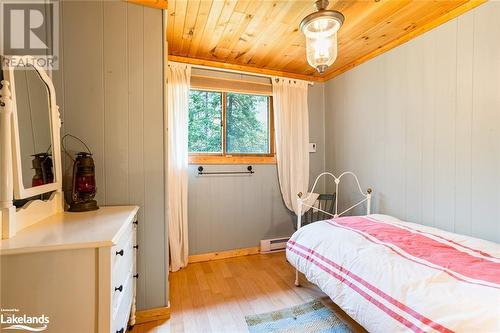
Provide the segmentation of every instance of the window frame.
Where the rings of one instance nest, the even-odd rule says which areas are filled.
[[[222,143],[222,153],[216,152],[189,152],[189,164],[276,164],[275,143],[274,117],[273,102],[273,96],[266,94],[261,94],[253,92],[247,92],[213,89],[190,88],[190,91],[203,91],[220,93],[222,99],[221,104],[222,108],[221,123],[221,129],[222,133],[221,137]],[[269,153],[255,153],[251,154],[247,153],[227,153],[227,119],[226,115],[227,109],[227,93],[243,94],[260,96],[264,96],[268,97],[268,123]]]

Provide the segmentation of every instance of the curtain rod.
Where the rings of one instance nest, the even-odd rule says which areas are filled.
[[[205,69],[217,71],[234,73],[238,74],[242,74],[251,76],[262,77],[268,78],[272,80],[275,75],[261,74],[259,73],[247,72],[240,70],[230,69],[215,67],[204,65],[192,64],[175,61],[171,61],[169,59],[167,63],[173,63],[186,65],[190,65],[191,67],[201,69]],[[306,82],[310,85],[314,85],[314,82],[299,79],[284,77],[282,78],[293,80]]]

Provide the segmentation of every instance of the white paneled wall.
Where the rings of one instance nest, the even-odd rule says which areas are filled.
[[[138,236],[139,247],[138,258],[139,273],[138,288],[138,309],[167,306],[168,280],[168,262],[164,208],[166,198],[164,193],[163,116],[162,11],[119,1],[63,1],[61,5],[61,69],[54,72],[58,102],[61,107],[63,122],[63,134],[70,133],[84,140],[92,149],[96,166],[96,174],[98,190],[97,198],[99,205],[136,204],[140,206]],[[67,157],[64,162],[66,195],[70,192],[71,162]],[[71,153],[83,149],[75,142],[68,138],[66,142]]]
[[[189,169],[189,254],[196,254],[259,246],[260,239],[266,239],[289,236],[293,233],[293,223],[294,219],[283,203],[279,187],[276,166],[272,165],[253,165],[254,175],[206,175],[198,176],[197,165],[192,165]],[[204,167],[205,171],[241,171],[246,169],[245,165],[210,165]]]
[[[500,2],[489,2],[330,81],[325,85],[326,159],[327,169],[336,171],[353,170],[358,174],[362,183],[375,187],[375,211],[389,214],[412,221],[500,242]],[[340,203],[346,204],[352,197],[346,187]]]

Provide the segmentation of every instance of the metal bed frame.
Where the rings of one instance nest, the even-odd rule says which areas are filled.
[[[347,171],[344,172],[338,177],[333,174],[329,172],[324,172],[317,176],[312,188],[308,195],[304,198],[302,192],[298,192],[297,204],[298,202],[297,227],[298,231],[301,227],[302,217],[303,211],[303,207],[307,207],[321,212],[334,218],[341,216],[349,211],[365,202],[367,203],[367,209],[366,213],[367,215],[371,214],[371,208],[372,188],[368,188],[364,193],[361,187],[358,178],[353,172]],[[319,180],[322,176],[329,176],[334,177],[336,198],[335,203],[335,212],[336,213],[332,214],[323,210],[318,207],[313,206],[306,203],[312,194],[313,194]],[[363,199],[348,208],[340,213],[338,213],[339,185],[342,178],[348,175],[353,177],[357,185],[358,190],[363,197]],[[296,268],[295,281],[295,285],[300,287],[299,278],[299,272]]]

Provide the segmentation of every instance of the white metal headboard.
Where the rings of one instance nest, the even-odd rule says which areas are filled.
[[[302,198],[303,196],[302,192],[298,193],[298,197],[297,201],[299,214],[297,214],[297,230],[301,227],[302,214],[302,210],[303,206],[309,207],[322,212],[335,218],[341,216],[349,211],[367,201],[367,215],[371,214],[371,200],[372,188],[368,188],[366,192],[363,192],[358,179],[356,175],[353,172],[347,171],[342,173],[338,178],[333,174],[329,172],[324,172],[317,176],[317,177],[310,192],[306,197]],[[335,186],[335,212],[336,213],[332,214],[321,209],[321,207],[315,207],[310,205],[306,203],[313,194],[319,180],[323,176],[330,176],[334,178]],[[339,185],[342,178],[347,175],[350,175],[354,177],[359,191],[364,198],[340,213],[338,212]]]
[[[335,218],[340,216],[346,213],[352,209],[360,205],[365,202],[367,202],[367,215],[371,214],[371,202],[372,188],[368,188],[366,192],[367,193],[363,192],[357,177],[353,172],[348,171],[342,173],[338,178],[333,174],[328,172],[324,172],[317,176],[317,177],[310,192],[306,197],[302,198],[303,194],[302,192],[299,192],[297,201],[299,214],[297,214],[297,230],[301,227],[302,215],[302,210],[303,206],[310,207],[308,208],[314,209]],[[335,212],[336,213],[332,214],[321,209],[321,207],[317,207],[306,204],[313,193],[319,180],[323,176],[330,176],[334,178],[335,186]],[[358,202],[340,213],[338,213],[338,209],[339,187],[340,181],[345,175],[350,175],[354,177],[359,191],[364,198]],[[296,268],[295,279],[295,285],[300,286],[298,270]]]

